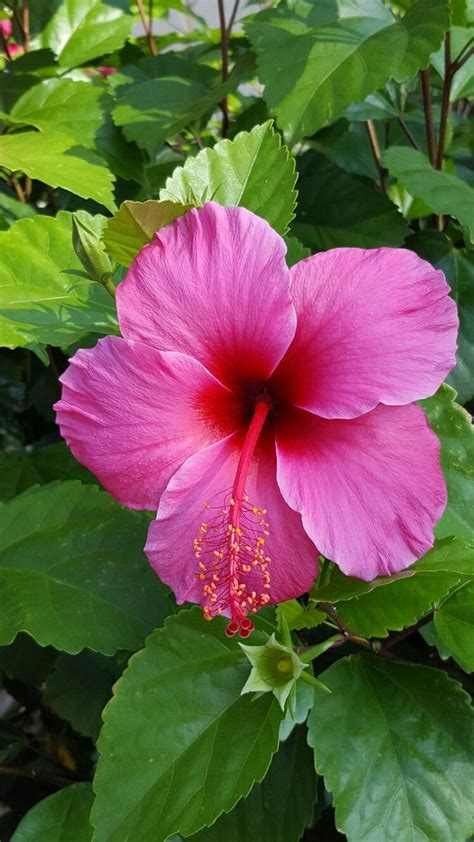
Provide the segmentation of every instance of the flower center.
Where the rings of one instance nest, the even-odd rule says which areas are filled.
[[[269,535],[269,525],[265,518],[267,510],[252,503],[245,491],[246,482],[257,444],[272,405],[271,399],[262,394],[255,399],[254,411],[242,447],[231,492],[224,496],[224,507],[207,502],[203,507],[207,510],[217,510],[217,517],[201,523],[199,534],[194,540],[194,551],[198,564],[197,578],[203,582],[203,605],[204,617],[209,620],[223,613],[230,614],[231,618],[226,630],[228,637],[240,632],[241,637],[247,637],[256,625],[247,617],[269,602],[270,575],[268,569],[270,559],[265,550],[266,539]]]

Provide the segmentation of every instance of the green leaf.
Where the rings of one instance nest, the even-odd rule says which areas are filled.
[[[0,211],[3,217],[5,217],[8,223],[11,224],[19,219],[26,218],[31,218],[37,216],[37,209],[30,204],[21,202],[17,199],[4,193],[0,192]]]
[[[145,202],[126,201],[122,204],[119,210],[112,218],[107,221],[103,237],[103,241],[110,256],[116,260],[123,266],[128,267],[139,251],[153,239],[155,232],[186,212],[193,205],[185,205],[167,201],[149,200]]]
[[[24,451],[14,451],[0,458],[0,501],[8,501],[33,485],[39,484],[43,485],[54,480],[79,479],[83,483],[92,483],[97,484],[97,479],[84,467],[78,463],[65,443],[60,442],[44,446],[32,452]]]
[[[440,600],[457,584],[459,577],[455,574],[450,575],[443,571],[439,576],[434,573],[427,575],[416,575],[393,582],[385,587],[377,588],[366,594],[337,604],[337,610],[352,630],[365,637],[386,637],[390,630],[400,630],[410,625],[431,610],[433,604]],[[474,553],[471,553],[471,563],[474,563]]]
[[[254,700],[239,694],[248,674],[248,665],[235,639],[227,639],[224,633],[225,623],[219,619],[207,624],[198,608],[169,619],[164,630],[153,633],[148,639],[144,650],[132,657],[128,668],[117,684],[114,696],[104,712],[104,723],[98,743],[100,755],[94,786],[97,796],[92,816],[96,842],[124,842],[132,838],[145,842],[162,842],[176,831],[188,836],[213,823],[222,811],[231,809],[240,798],[248,794],[253,783],[264,778],[277,745],[281,711],[271,693]]]
[[[468,697],[457,683],[449,679],[443,672],[424,666],[386,662],[370,656],[359,656],[341,659],[321,675],[332,691],[331,697],[320,694],[309,716],[309,743],[315,750],[316,770],[324,776],[326,787],[333,793],[337,828],[347,835],[349,842],[417,842],[423,840],[442,840],[446,842],[464,842],[472,830],[474,795],[472,786],[474,742],[474,723]]]
[[[368,583],[345,575],[332,563],[325,562],[317,581],[311,592],[311,603],[325,602],[338,603],[337,610],[353,630],[364,636],[385,637],[389,629],[398,630],[414,622],[432,608],[433,604],[444,597],[457,583],[460,578],[471,579],[474,575],[474,549],[453,538],[435,541],[435,547],[409,568],[391,577],[380,577]]]
[[[222,815],[212,827],[201,831],[191,837],[191,842],[239,842],[246,840],[254,842],[298,842],[305,828],[311,824],[316,782],[312,754],[307,745],[305,729],[300,727],[295,730],[290,738],[282,744],[261,784],[256,784],[247,798],[240,801],[230,813]]]
[[[432,211],[438,214],[444,214],[454,216],[468,230],[471,241],[474,241],[474,190],[455,175],[445,172],[435,170],[424,155],[415,149],[407,147],[391,147],[383,154],[382,163],[389,171],[408,191],[414,197],[423,200]]]
[[[0,158],[2,166],[13,172],[20,171],[29,176],[53,187],[60,187],[86,199],[92,199],[113,212],[116,208],[113,193],[114,176],[106,167],[102,159],[90,150],[75,144],[70,136],[51,130],[43,132],[34,132],[30,131],[0,136]]]
[[[43,702],[62,718],[69,722],[76,731],[96,741],[102,724],[101,712],[112,695],[112,687],[121,672],[116,660],[87,651],[75,655],[59,654],[54,670],[47,679]]]
[[[288,149],[282,145],[279,135],[274,132],[271,121],[269,121],[249,132],[242,132],[232,141],[225,140],[217,143],[212,149],[206,148],[194,158],[188,158],[183,167],[177,168],[160,193],[160,198],[200,206],[211,200],[226,206],[243,206],[267,220],[278,233],[285,234],[293,217],[296,200],[295,182],[296,178],[294,160],[289,157]]]
[[[346,119],[342,119],[317,133],[310,141],[311,148],[320,153],[341,169],[351,174],[367,177],[375,181],[379,179],[368,137],[366,126],[363,122],[350,122]]]
[[[145,56],[131,64],[118,68],[116,73],[109,78],[109,84],[118,97],[128,88],[152,80],[179,78],[192,80],[199,83],[202,87],[208,89],[217,84],[221,77],[217,70],[205,64],[192,60],[192,55],[188,51],[179,53],[173,52],[163,53],[157,56]]]
[[[38,46],[51,48],[56,55],[61,66],[70,67],[85,64],[95,58],[121,48],[131,32],[133,17],[128,13],[129,3],[125,0],[68,0],[66,4],[58,0],[33,0],[30,4],[34,21],[39,32]]]
[[[65,271],[82,269],[72,247],[71,215],[61,211],[56,218],[40,216],[15,222],[8,231],[0,233],[0,249],[2,256],[0,271],[0,344],[9,348],[22,347],[30,348],[40,354],[47,364],[48,359],[41,345],[63,346],[80,339],[88,333],[106,334],[118,331],[114,303],[102,286]]]
[[[435,612],[434,619],[434,625],[441,642],[448,650],[452,656],[466,672],[474,672],[474,581],[463,584],[444,600]]]
[[[242,78],[252,74],[253,60],[244,59],[235,66],[225,83],[221,83],[219,75],[205,67],[206,73],[184,56],[163,55],[152,58],[148,64],[139,64],[137,68],[152,76],[144,81],[135,78],[135,84],[117,87],[118,80],[113,80],[117,93],[117,104],[113,112],[113,118],[116,125],[122,127],[125,137],[147,151],[153,157],[167,138],[172,137],[216,107],[225,96],[237,87]]]
[[[278,605],[276,610],[279,627],[281,626],[283,616],[290,630],[308,629],[317,627],[325,618],[324,612],[304,607],[296,600],[290,600]]]
[[[398,578],[404,578],[412,573],[408,570],[402,572],[394,577],[380,577],[369,582],[346,575],[340,571],[336,564],[325,559],[322,564],[317,579],[310,592],[310,603],[324,602],[335,603],[362,595],[371,591],[376,587],[388,584]]]
[[[448,503],[445,513],[436,527],[435,532],[438,538],[453,535],[464,541],[471,542],[474,529],[474,432],[469,414],[454,401],[455,391],[445,384],[434,396],[419,403],[427,414],[430,425],[441,441],[441,462],[448,490]]]
[[[428,65],[430,55],[440,46],[445,31],[449,25],[449,13],[447,0],[418,0],[403,18],[394,19],[381,0],[340,0],[336,2],[314,3],[309,0],[295,0],[295,2],[284,2],[254,17],[245,27],[256,52],[259,77],[265,88],[265,99],[290,144],[312,134],[325,125],[336,120],[351,103],[359,102],[384,85],[391,77],[400,83]]]
[[[461,579],[474,579],[474,546],[467,545],[454,537],[441,539],[436,540],[434,547],[414,564],[409,570],[419,576],[433,573],[450,577],[454,574]]]
[[[286,261],[289,268],[301,260],[305,259],[310,256],[311,253],[309,248],[303,246],[295,237],[286,235],[284,238],[287,248]]]
[[[389,630],[399,630],[410,625],[426,613],[458,584],[460,578],[474,579],[474,547],[467,546],[459,540],[448,538],[434,543],[435,547],[404,572],[407,576],[373,580],[370,584],[372,588],[369,592],[338,603],[337,610],[352,629],[363,636],[372,637],[385,637]],[[386,581],[387,587],[378,587]]]
[[[148,520],[142,515],[123,509],[107,494],[94,486],[82,486],[78,481],[67,481],[34,488],[0,507],[0,584],[2,595],[2,614],[0,618],[0,643],[8,644],[19,631],[26,631],[42,645],[50,644],[72,654],[86,647],[111,655],[120,648],[135,649],[141,645],[147,633],[161,623],[173,609],[166,592],[143,555]]]
[[[93,794],[89,783],[72,785],[39,802],[23,817],[10,842],[67,842],[92,842],[92,829],[89,823],[89,815],[93,800]]]
[[[104,91],[99,87],[87,82],[75,81],[65,78],[44,80],[27,90],[15,103],[8,116],[9,121],[31,125],[41,130],[54,130],[70,137],[79,145],[87,147],[94,147],[94,137],[104,121]]]
[[[314,152],[308,152],[300,161],[299,197],[297,219],[291,229],[302,243],[314,252],[342,246],[368,248],[402,245],[407,232],[407,224],[395,207],[385,196],[375,190],[373,183],[347,173],[332,164]]]

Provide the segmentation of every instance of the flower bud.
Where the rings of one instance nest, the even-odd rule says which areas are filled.
[[[78,258],[91,279],[106,286],[110,280],[113,273],[113,266],[98,233],[88,224],[87,219],[88,215],[82,211],[78,211],[72,215],[72,225],[73,229],[72,236],[74,249]]]

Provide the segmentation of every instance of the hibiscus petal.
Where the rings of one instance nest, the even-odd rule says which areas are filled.
[[[232,385],[239,381],[265,380],[275,368],[294,337],[296,318],[289,290],[289,273],[285,261],[286,244],[263,219],[242,208],[225,208],[211,202],[203,208],[191,211],[157,232],[155,240],[141,250],[117,291],[117,301],[120,325],[124,338],[141,340],[162,349],[188,353],[200,361],[221,380]]]
[[[157,519],[151,524],[145,549],[154,569],[163,581],[172,588],[179,603],[187,601],[203,603],[203,583],[198,579],[199,569],[192,542],[199,534],[203,520],[208,524],[207,536],[212,535],[213,546],[219,544],[219,535],[224,536],[227,521],[222,512],[232,488],[240,450],[241,436],[234,434],[200,451],[188,459],[172,478],[160,501]],[[276,461],[273,441],[265,446],[259,446],[258,456],[251,466],[247,480],[246,491],[252,503],[260,508],[266,508],[270,534],[266,539],[266,550],[271,559],[269,566],[270,580],[270,602],[280,602],[300,595],[310,588],[317,574],[317,550],[304,531],[300,515],[290,509],[283,499],[276,482]],[[247,590],[258,589],[259,584],[250,577]]]
[[[117,337],[105,337],[92,349],[78,351],[71,360],[70,366],[62,376],[62,398],[55,406],[61,433],[77,459],[97,475],[104,487],[121,503],[132,508],[156,509],[160,495],[174,472],[193,452],[235,429],[240,422],[232,426],[232,395],[200,363],[179,353],[164,353],[143,344],[125,341]],[[212,410],[220,405],[223,410],[214,417]]]
[[[326,557],[336,562],[344,573],[369,581],[379,575],[389,575],[407,567],[433,546],[433,528],[446,506],[446,490],[439,459],[439,441],[428,425],[423,411],[416,405],[399,407],[380,407],[353,420],[326,420],[301,410],[291,410],[280,422],[276,433],[277,473],[279,487],[288,504],[301,513],[305,530]]]
[[[294,342],[275,375],[276,382],[282,382],[287,400],[294,405],[328,418],[350,418],[372,409],[379,403],[390,405],[406,404],[433,394],[455,363],[457,320],[456,307],[442,273],[408,250],[385,248],[373,250],[341,248],[316,255],[298,263],[291,269],[292,293],[298,316],[298,324]]]

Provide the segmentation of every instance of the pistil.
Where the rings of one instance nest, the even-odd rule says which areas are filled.
[[[224,613],[231,618],[225,634],[232,636],[239,632],[242,637],[247,637],[254,628],[254,623],[246,614],[253,613],[269,602],[270,576],[268,569],[270,558],[266,553],[265,542],[270,533],[265,510],[251,502],[245,490],[246,484],[256,447],[272,405],[266,395],[256,400],[254,413],[243,442],[231,491],[219,513],[217,519],[202,522],[198,536],[193,542],[199,570],[197,577],[203,582],[204,614],[207,620]],[[211,510],[216,508],[207,502],[204,509]]]

